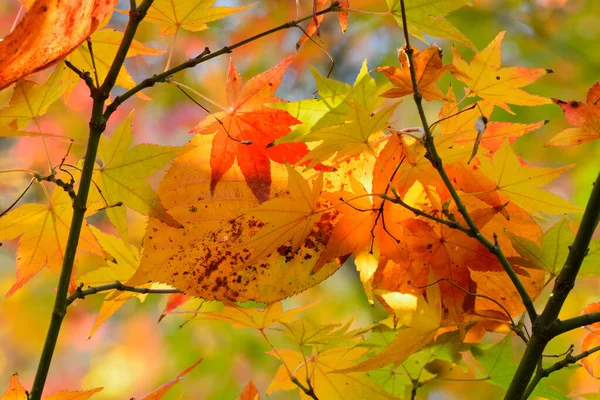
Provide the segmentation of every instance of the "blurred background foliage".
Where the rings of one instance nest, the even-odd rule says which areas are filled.
[[[278,360],[264,353],[270,349],[256,331],[232,329],[227,323],[191,320],[201,301],[190,301],[157,323],[167,297],[151,296],[142,304],[133,299],[88,339],[102,299],[98,294],[70,308],[54,358],[46,393],[62,389],[105,387],[94,399],[137,398],[166,382],[203,356],[204,361],[165,398],[234,399],[251,378],[263,395],[278,366]],[[508,31],[503,44],[503,65],[551,68],[555,72],[527,88],[532,93],[568,100],[584,100],[589,87],[600,78],[600,2],[593,0],[474,0],[472,5],[451,14],[449,19],[481,50],[502,30]],[[48,325],[57,277],[46,269],[11,297],[0,300],[0,390],[4,390],[12,373],[18,372],[25,387],[31,384]],[[515,116],[496,110],[491,119],[525,123],[549,119],[548,125],[517,140],[516,150],[533,165],[550,166],[576,164],[551,190],[584,206],[599,164],[600,140],[570,148],[543,148],[545,141],[568,126],[558,106],[514,107]],[[401,31],[392,17],[351,12],[348,31],[343,35],[334,16],[326,16],[319,41],[336,60],[332,78],[352,83],[365,57],[370,67],[398,64],[396,49],[404,44]],[[182,144],[189,140],[188,130],[207,114],[171,85],[159,85],[145,92],[153,101],[134,98],[118,110],[109,123],[108,133],[133,109],[137,109],[133,125],[134,143]],[[250,9],[209,25],[211,29],[196,33],[178,32],[172,66],[200,53],[206,46],[215,50],[297,17],[295,0],[260,0]],[[317,287],[283,302],[287,308],[308,304],[319,298],[319,304],[303,314],[314,323],[346,322],[354,317],[354,327],[366,326],[385,315],[385,310],[368,305],[356,272],[349,265]],[[41,130],[78,138],[67,160],[74,163],[83,156],[91,102],[86,87],[79,83],[66,104],[56,103],[40,121]],[[296,51],[295,44],[302,34],[299,30],[286,30],[244,46],[231,55],[245,79],[274,65]],[[301,47],[277,94],[288,101],[311,97],[315,88],[308,64],[326,74],[331,65],[327,56],[316,44],[308,42]],[[501,398],[501,393],[486,381],[462,382],[466,372],[458,367],[444,374],[447,379],[422,388],[417,398],[440,399]],[[1,139],[0,144],[0,170],[24,168],[46,171],[46,153],[37,138]],[[174,78],[223,105],[228,57],[220,57]],[[9,206],[27,186],[29,176],[17,173],[1,173],[0,178],[0,210]],[[565,316],[579,314],[583,304],[596,300],[598,280],[582,280],[565,307]],[[14,280],[16,243],[9,242],[0,247],[0,293],[6,293]],[[156,57],[132,57],[126,64],[136,81],[164,69],[167,54]],[[598,392],[599,384],[580,369],[563,382],[565,391],[577,394]],[[136,39],[153,48],[167,50],[172,37],[160,37],[157,25],[142,24]],[[0,1],[0,38],[9,33],[21,6],[17,0]],[[420,124],[412,101],[405,100],[396,115],[398,129]],[[132,242],[140,247],[144,229],[144,218],[132,212],[128,215]],[[571,344],[580,345],[584,330],[555,339],[548,350],[561,352]],[[384,0],[351,0],[351,8],[375,13],[387,11]],[[67,150],[65,141],[49,140],[50,158],[58,163]],[[447,73],[438,85],[445,91],[452,84],[456,93],[463,93],[460,84]],[[443,49],[445,63],[451,63],[451,43],[429,38]],[[115,13],[108,27],[123,30],[127,16]],[[40,190],[34,185],[22,201],[43,201]],[[91,222],[110,232],[110,225],[100,212]],[[296,392],[281,392],[268,396],[273,399],[296,399]],[[426,104],[430,119],[434,121],[441,103]],[[311,0],[299,0],[302,15],[310,14]],[[247,5],[250,1],[218,0],[216,5]],[[6,106],[12,89],[0,91],[0,106]],[[294,345],[278,334],[271,335],[276,345]],[[456,47],[469,60],[474,52],[462,45]],[[220,304],[202,303],[201,310],[218,309]],[[485,341],[495,342],[499,338],[489,334]],[[119,8],[126,9],[129,3],[121,0]],[[30,79],[42,80],[48,71]],[[382,83],[383,75],[372,73]],[[546,227],[554,221],[541,221]]]

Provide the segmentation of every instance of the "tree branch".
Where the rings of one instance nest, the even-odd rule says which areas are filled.
[[[570,320],[560,322],[558,316],[568,295],[573,288],[582,263],[587,253],[589,244],[600,219],[600,172],[593,185],[593,189],[584,212],[581,223],[573,243],[569,248],[569,254],[561,271],[556,279],[553,291],[542,313],[534,324],[532,336],[506,395],[505,400],[523,399],[537,365],[548,342],[556,335],[568,331],[570,326],[577,327],[578,322],[584,322],[585,316],[576,317]]]
[[[67,306],[71,305],[76,299],[83,299],[87,296],[107,291],[114,290],[126,292],[131,292],[145,294],[168,294],[183,293],[177,289],[156,289],[136,287],[125,285],[119,281],[115,282],[98,286],[90,286],[86,289],[83,289],[83,285],[77,288],[73,294],[67,298]]]
[[[548,377],[552,373],[564,368],[581,360],[596,352],[600,351],[600,346],[597,346],[583,352],[576,356],[572,356],[569,351],[564,359],[556,363],[550,367],[546,369],[540,368],[537,370],[536,374],[528,386],[522,398],[526,399],[532,394],[536,387],[539,382],[544,378]]]
[[[63,320],[67,311],[67,296],[80,235],[87,208],[87,202],[100,138],[106,127],[107,119],[103,116],[104,104],[113,88],[139,24],[154,0],[145,0],[139,7],[130,11],[130,17],[121,43],[104,82],[92,95],[93,101],[92,112],[89,125],[90,133],[86,150],[78,191],[73,203],[73,213],[56,294],[54,306],[50,323],[29,398],[29,400],[40,400],[45,384]]]
[[[468,235],[478,241],[488,249],[498,260],[516,288],[519,294],[531,321],[534,322],[538,316],[532,300],[520,279],[508,261],[497,243],[493,243],[481,234],[477,226],[460,198],[449,177],[444,169],[442,161],[437,151],[422,103],[422,96],[419,91],[416,72],[413,60],[413,50],[410,44],[405,5],[403,0],[401,0],[401,7],[404,35],[406,44],[405,48],[405,52],[408,59],[412,84],[414,93],[413,98],[418,111],[425,134],[424,139],[424,144],[427,152],[425,156],[431,163],[442,179],[456,205],[457,208],[469,228]]]
[[[202,53],[195,57],[162,73],[153,75],[152,77],[147,78],[131,89],[121,95],[116,97],[112,103],[107,106],[104,115],[107,119],[125,101],[142,90],[153,86],[157,83],[161,83],[167,81],[170,77],[176,73],[186,69],[192,68],[200,64],[224,54],[230,53],[235,49],[276,32],[282,30],[297,27],[303,22],[312,18],[313,14],[296,20],[290,21],[274,28],[270,29],[226,47],[212,53],[207,47]],[[335,1],[327,8],[315,14],[320,15],[332,12],[337,12],[341,10],[339,3]]]
[[[64,61],[66,66],[78,75],[86,84],[90,90],[90,93],[93,95],[97,88],[89,72],[81,70],[74,65],[69,60],[65,59]]]
[[[586,314],[564,320],[559,322],[553,330],[552,336],[557,336],[563,333],[595,323],[600,322],[600,312],[594,312],[592,313]]]

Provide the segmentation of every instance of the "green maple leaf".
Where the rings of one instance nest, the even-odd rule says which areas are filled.
[[[311,160],[307,168],[310,168],[326,160],[335,155],[332,161],[335,161],[345,157],[356,155],[371,149],[369,138],[389,125],[389,120],[399,103],[396,103],[383,109],[376,113],[357,102],[350,102],[350,112],[347,114],[343,123],[315,130],[299,138],[299,141],[307,142],[320,141],[322,142],[300,161],[300,163]]]
[[[371,110],[382,104],[383,98],[376,96],[377,90],[377,84],[368,71],[367,61],[365,59],[352,87],[342,82],[322,76],[315,68],[311,67],[312,72],[319,95],[319,99],[306,99],[294,102],[270,103],[269,107],[285,110],[303,123],[294,127],[291,133],[277,140],[274,144],[301,141],[303,136],[312,131],[328,126],[344,123],[346,117],[352,108],[351,102],[356,102]]]
[[[106,212],[109,218],[121,236],[126,239],[127,227],[125,209],[120,203],[135,210],[144,215],[152,216],[173,227],[182,227],[165,209],[157,195],[146,180],[148,178],[170,161],[178,154],[186,150],[186,147],[164,146],[149,144],[142,144],[131,147],[133,140],[131,125],[134,113],[130,113],[126,119],[120,124],[109,138],[102,136],[98,150],[98,156],[102,165],[96,169],[94,175],[95,182],[99,185],[107,206]]]
[[[450,13],[466,5],[471,5],[471,0],[405,0],[405,6],[407,22],[409,33],[421,40],[426,42],[424,35],[429,35],[462,43],[475,50],[476,49],[472,42],[461,32],[448,21],[444,17]],[[399,26],[403,26],[401,7],[400,0],[386,0],[389,10],[396,20]]]

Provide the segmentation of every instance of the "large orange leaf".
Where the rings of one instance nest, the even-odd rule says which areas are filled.
[[[211,196],[210,191],[211,184],[210,149],[211,136],[197,135],[191,142],[189,151],[179,155],[167,172],[157,190],[165,209],[185,227],[181,229],[171,227],[154,218],[150,218],[143,243],[144,247],[140,267],[129,283],[134,285],[145,284],[150,281],[170,284],[188,294],[209,299],[237,301],[254,300],[265,302],[273,302],[292,295],[315,285],[336,271],[340,267],[339,260],[331,262],[315,274],[310,274],[319,255],[330,236],[337,212],[333,210],[324,213],[296,253],[292,252],[292,246],[287,243],[280,246],[261,260],[240,271],[253,249],[242,245],[261,230],[263,223],[258,219],[244,215],[244,211],[258,206],[259,202],[246,184],[241,170],[235,166],[226,173]],[[286,168],[281,165],[273,165],[273,191],[281,197],[287,197],[288,176]]]
[[[441,100],[446,99],[444,95],[436,85],[436,83],[444,72],[453,68],[451,64],[444,67],[441,56],[441,49],[437,47],[429,47],[421,51],[413,47],[413,59],[419,91],[425,100]],[[410,73],[410,69],[406,52],[405,47],[398,49],[398,58],[400,62],[400,68],[388,66],[380,67],[375,69],[384,74],[396,87],[385,92],[382,96],[390,98],[402,97],[413,93],[412,79]]]
[[[116,4],[118,0],[37,0],[14,30],[0,44],[0,90],[23,77],[44,69],[50,66],[70,53],[99,27],[100,23],[108,16]]]
[[[352,193],[345,191],[323,194],[344,216],[335,226],[333,233],[315,266],[316,271],[335,258],[353,254],[356,266],[359,272],[368,297],[372,297],[371,283],[375,272],[377,268],[380,255],[393,260],[400,262],[406,259],[406,247],[399,241],[402,234],[400,222],[411,217],[412,213],[398,205],[390,202],[385,202],[377,195],[371,200],[362,184],[355,179],[351,178]]]
[[[541,68],[512,67],[508,68],[501,68],[501,43],[506,32],[500,32],[492,42],[483,50],[477,53],[469,64],[465,61],[455,48],[453,48],[453,63],[456,69],[453,73],[457,79],[466,84],[468,88],[467,93],[471,96],[478,96],[487,100],[508,112],[512,112],[507,104],[527,106],[550,104],[550,99],[530,94],[519,88],[533,83],[542,76],[553,71]]]
[[[286,162],[294,164],[309,152],[307,146],[301,143],[286,143],[274,146],[269,146],[274,140],[283,136],[290,132],[290,126],[301,123],[297,119],[291,116],[287,111],[266,107],[264,103],[273,103],[281,100],[273,96],[280,84],[286,69],[294,59],[290,56],[274,67],[254,77],[243,86],[241,78],[230,59],[226,89],[227,101],[229,109],[209,116],[190,131],[190,133],[210,134],[217,132],[213,140],[211,158],[211,178],[210,193],[214,193],[217,184],[234,163],[236,159],[248,185],[256,197],[261,201],[268,200],[271,184],[271,160],[281,163]]]
[[[576,101],[571,101],[567,102],[553,98],[552,101],[561,107],[568,122],[575,127],[567,129],[561,132],[548,141],[544,146],[571,146],[595,140],[600,138],[600,82],[598,82],[590,88],[587,95],[586,104]]]

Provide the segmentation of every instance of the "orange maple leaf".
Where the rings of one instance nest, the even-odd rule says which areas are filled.
[[[211,179],[210,190],[213,195],[217,184],[225,173],[230,169],[236,158],[248,185],[256,197],[261,201],[266,201],[269,196],[271,185],[270,159],[279,163],[287,162],[293,165],[309,152],[307,146],[302,143],[286,143],[273,146],[269,146],[274,140],[288,134],[291,126],[302,123],[286,111],[267,107],[264,103],[272,103],[282,101],[273,96],[281,82],[284,73],[293,59],[292,55],[274,67],[254,77],[242,87],[242,80],[235,67],[232,60],[230,60],[226,89],[228,109],[208,117],[192,129],[189,133],[208,134],[217,133],[213,139],[210,163],[211,169]]]
[[[0,90],[15,82],[21,78],[49,67],[73,51],[88,37],[97,29],[100,24],[110,13],[116,4],[118,0],[37,0],[15,29],[0,44]]]
[[[501,42],[505,35],[504,31],[499,33],[493,41],[483,50],[477,53],[469,65],[453,46],[453,62],[455,69],[452,73],[458,80],[469,86],[465,89],[470,96],[478,96],[488,100],[497,106],[511,113],[508,104],[527,106],[550,104],[550,99],[528,93],[520,88],[533,83],[542,76],[554,72],[548,69],[519,67],[500,68],[501,62]]]
[[[296,44],[297,49],[313,35],[316,33],[319,35],[319,28],[325,14],[320,15],[316,15],[318,12],[323,10],[328,7],[332,0],[314,0],[312,10],[313,16],[303,34]],[[342,11],[338,13],[342,33],[346,31],[348,26],[348,11]],[[342,0],[338,2],[340,8],[349,8],[349,0]]]
[[[413,59],[419,91],[425,100],[441,100],[446,99],[442,91],[435,85],[445,71],[454,69],[452,65],[443,65],[440,48],[433,46],[420,51],[413,47]],[[385,66],[376,68],[376,70],[384,74],[397,88],[390,89],[383,94],[382,97],[393,98],[402,97],[413,93],[413,88],[408,59],[405,47],[398,49],[398,58],[400,62],[400,67]]]
[[[568,146],[577,145],[595,140],[600,138],[600,82],[596,82],[589,90],[587,95],[586,104],[576,101],[572,101],[566,102],[552,97],[553,102],[560,106],[563,111],[568,122],[575,127],[567,129],[561,132],[548,141],[544,146]]]

